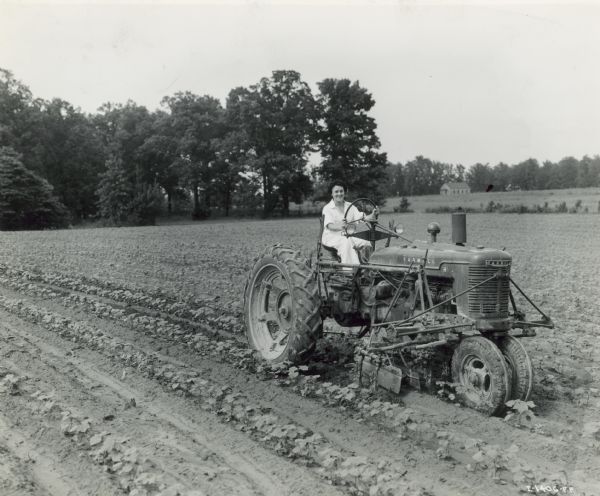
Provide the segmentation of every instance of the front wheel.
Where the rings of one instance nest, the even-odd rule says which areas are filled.
[[[506,402],[511,398],[511,376],[504,357],[498,347],[490,340],[482,336],[472,336],[461,341],[455,350],[452,359],[452,378],[457,387],[457,396],[461,403],[488,415],[500,414],[504,410]]]
[[[520,340],[513,336],[507,335],[498,341],[499,348],[503,354],[512,373],[512,390],[511,399],[518,399],[524,401],[529,401],[533,387],[534,376],[532,362],[526,350]]]
[[[322,323],[320,315],[320,300],[315,272],[311,269],[307,260],[297,251],[281,245],[276,245],[267,249],[256,261],[249,275],[244,292],[244,316],[247,336],[250,347],[257,350],[265,360],[271,363],[289,362],[300,363],[305,361],[313,350],[322,330]]]

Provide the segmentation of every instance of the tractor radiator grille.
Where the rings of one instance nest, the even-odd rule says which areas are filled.
[[[479,314],[508,314],[509,294],[509,281],[507,277],[501,279],[491,280],[468,293],[468,297],[469,312]],[[502,267],[494,266],[469,266],[469,288],[482,282],[492,276],[499,271],[503,274],[509,275],[511,266],[507,265]]]

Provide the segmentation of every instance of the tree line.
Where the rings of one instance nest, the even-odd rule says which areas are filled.
[[[15,168],[17,163],[53,187],[53,194],[70,214],[72,222],[101,217],[114,224],[151,224],[164,203],[167,213],[188,212],[196,219],[208,217],[215,209],[224,215],[258,213],[266,217],[275,213],[288,214],[290,203],[304,200],[333,178],[344,180],[354,195],[383,197],[387,163],[386,153],[381,152],[374,119],[367,114],[375,103],[370,93],[358,83],[345,79],[325,79],[317,84],[319,91],[315,96],[297,71],[275,71],[255,84],[230,90],[224,106],[214,97],[182,91],[162,98],[160,110],[152,111],[131,101],[124,104],[105,103],[95,114],[86,114],[60,98],[47,101],[34,97],[28,87],[19,81],[8,70],[0,69],[0,159],[3,169]],[[309,157],[317,153],[322,160],[309,171]]]
[[[585,155],[581,159],[566,157],[557,162],[545,161],[541,164],[533,158],[511,165],[501,162],[494,166],[488,164],[476,163],[467,169],[463,166],[433,161],[420,155],[404,164],[391,164],[388,168],[388,196],[409,196],[439,193],[442,185],[449,182],[467,182],[472,192],[495,191],[561,189],[580,187],[600,187],[600,155],[591,156]]]
[[[63,99],[37,99],[27,86],[5,69],[0,70],[0,229],[58,227],[91,219],[102,219],[109,224],[152,224],[159,213],[191,215],[195,220],[214,215],[289,215],[290,203],[311,199],[326,200],[329,196],[327,186],[332,179],[344,181],[351,197],[366,196],[381,204],[385,197],[437,193],[444,182],[466,180],[476,192],[494,183],[496,189],[516,188],[527,189],[599,185],[599,157],[567,158],[557,164],[545,163],[540,167],[534,159],[513,166],[476,164],[470,168],[433,161],[421,156],[404,164],[390,164],[377,135],[377,125],[369,113],[376,102],[367,89],[347,79],[326,79],[318,83],[316,95],[296,70],[278,70],[251,86],[231,89],[223,106],[217,98],[185,91],[164,97],[155,112],[133,102],[103,104],[95,113],[87,114]]]

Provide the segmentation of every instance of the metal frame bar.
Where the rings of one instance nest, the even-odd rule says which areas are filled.
[[[509,275],[509,277],[510,281],[522,295],[539,313],[545,319],[550,322],[551,322],[551,320],[540,308],[535,305],[532,301],[521,289],[514,281]]]
[[[521,326],[534,327],[543,327],[553,329],[554,325],[550,319],[547,321],[514,321],[513,324]]]
[[[457,298],[494,279],[502,277],[501,272],[497,271],[493,276],[466,290],[445,300],[445,301],[433,306],[418,314],[402,321],[383,322],[371,325],[371,327],[381,327],[386,326],[401,327],[405,324],[410,322],[440,306]],[[538,327],[554,328],[554,325],[549,317],[540,310],[508,275],[509,280],[535,309],[543,316],[544,320],[530,321],[513,321],[513,328],[517,325],[531,327]],[[470,323],[441,326],[425,327],[420,329],[415,326],[405,326],[397,336],[402,336],[414,334],[421,334],[437,332],[456,328],[474,326],[474,321]],[[379,347],[373,347],[369,345],[368,351],[375,352],[383,352],[408,347],[412,345],[416,346],[423,343],[397,343],[395,344]],[[509,293],[514,310],[518,311],[512,293]],[[420,270],[424,271],[423,265]],[[421,295],[421,300],[423,299],[423,295]]]
[[[427,334],[439,332],[462,327],[469,327],[473,324],[454,324],[456,325],[440,326],[420,329],[412,328],[413,330],[402,332],[396,336],[405,336],[415,334]],[[413,346],[423,345],[429,343],[415,342],[410,342],[408,343],[399,343],[378,347],[369,346],[367,351],[372,352],[380,352]],[[445,341],[450,342],[447,338]]]
[[[404,272],[408,269],[405,267],[392,267],[379,265],[367,264],[344,264],[337,262],[319,261],[318,265],[323,267],[344,268],[360,269],[375,270],[380,271],[383,269],[384,272]]]
[[[399,298],[400,294],[402,290],[402,287],[413,265],[412,261],[409,267],[410,268],[406,272],[395,293],[384,317],[383,321],[385,321],[390,313],[393,306],[395,305]]]
[[[487,279],[456,295],[454,295],[440,303],[439,303],[416,315],[410,317],[402,321],[381,323],[373,324],[373,327],[375,327],[392,324],[401,325],[409,322],[451,301],[465,294],[486,283],[499,277],[499,271],[492,276]]]

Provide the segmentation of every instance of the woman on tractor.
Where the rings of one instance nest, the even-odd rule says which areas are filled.
[[[324,206],[322,211],[323,221],[323,232],[321,241],[324,246],[336,249],[342,264],[359,264],[360,260],[356,249],[371,247],[371,243],[365,240],[353,237],[348,237],[344,235],[345,229],[347,224],[352,222],[363,221],[369,222],[377,219],[379,212],[377,206],[370,214],[366,215],[353,206],[348,210],[352,203],[345,201],[345,186],[340,182],[333,182],[331,188],[332,200]]]

